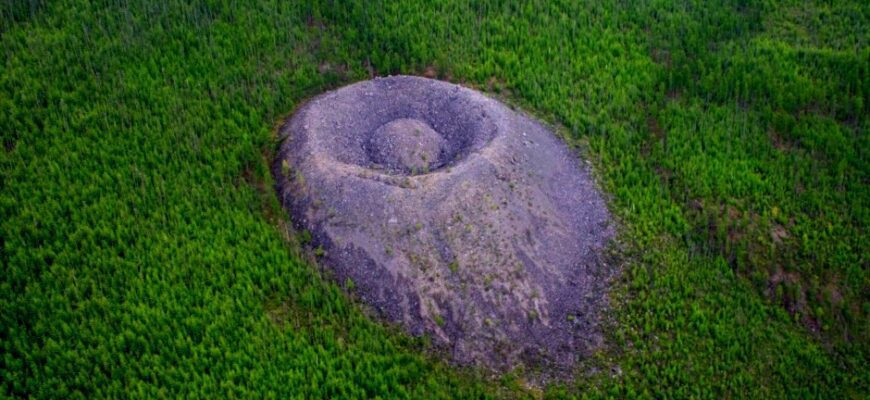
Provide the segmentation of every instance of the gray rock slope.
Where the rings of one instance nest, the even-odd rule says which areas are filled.
[[[408,76],[395,76],[356,83],[322,95],[303,105],[279,132],[283,140],[274,168],[280,198],[298,227],[310,230],[316,243],[325,249],[323,263],[334,271],[340,283],[352,279],[357,296],[413,335],[428,334],[459,363],[471,363],[504,370],[523,364],[544,363],[565,369],[600,344],[599,311],[604,304],[609,273],[599,254],[613,235],[609,213],[589,174],[569,148],[541,124],[476,91],[440,81]]]

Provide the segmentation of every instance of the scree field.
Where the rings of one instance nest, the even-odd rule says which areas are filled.
[[[0,398],[574,398],[867,398],[870,393],[870,239],[867,232],[870,219],[870,3],[864,1],[632,0],[597,2],[550,0],[409,1],[51,0],[0,0]],[[269,170],[277,144],[275,127],[308,97],[355,81],[399,73],[435,77],[482,90],[550,122],[591,164],[619,225],[619,244],[612,249],[623,270],[611,293],[606,346],[581,364],[575,380],[538,386],[524,381],[522,371],[499,375],[451,364],[426,343],[381,322],[317,266],[318,250],[307,249],[308,235],[288,228]]]

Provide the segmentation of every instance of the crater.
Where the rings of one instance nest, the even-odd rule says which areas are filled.
[[[524,366],[553,375],[569,372],[578,360],[588,356],[603,343],[600,326],[610,280],[617,271],[603,260],[602,252],[614,235],[609,212],[588,171],[573,152],[543,124],[476,91],[440,81],[416,77],[396,76],[360,82],[318,96],[304,105],[280,128],[281,145],[273,168],[279,197],[297,227],[312,232],[314,245],[324,248],[320,261],[340,283],[350,282],[356,296],[387,320],[401,325],[411,335],[430,335],[435,346],[445,349],[455,363],[480,365],[500,372]]]

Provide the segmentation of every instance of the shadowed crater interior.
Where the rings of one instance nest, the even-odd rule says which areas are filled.
[[[352,281],[355,294],[387,319],[399,323],[412,335],[430,335],[436,345],[447,350],[455,361],[506,370],[522,365],[546,365],[548,371],[569,371],[578,359],[589,355],[602,341],[599,326],[609,281],[615,271],[604,263],[601,252],[613,236],[609,213],[589,174],[575,154],[542,124],[478,92],[452,84],[418,77],[398,76],[359,82],[319,96],[302,106],[280,129],[282,141],[274,168],[279,196],[297,227],[310,230],[316,245],[324,247],[323,264],[333,270],[340,283]]]

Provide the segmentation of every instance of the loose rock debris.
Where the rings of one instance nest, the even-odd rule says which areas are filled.
[[[505,370],[521,365],[549,365],[564,371],[601,344],[600,317],[612,269],[605,266],[600,253],[615,235],[605,203],[576,154],[542,124],[476,91],[440,81],[410,76],[395,76],[356,83],[316,97],[300,108],[279,132],[283,141],[274,168],[279,196],[297,226],[312,232],[315,244],[324,248],[323,261],[342,283],[351,280],[357,297],[414,335],[430,334],[435,344],[447,349],[455,361]]]

